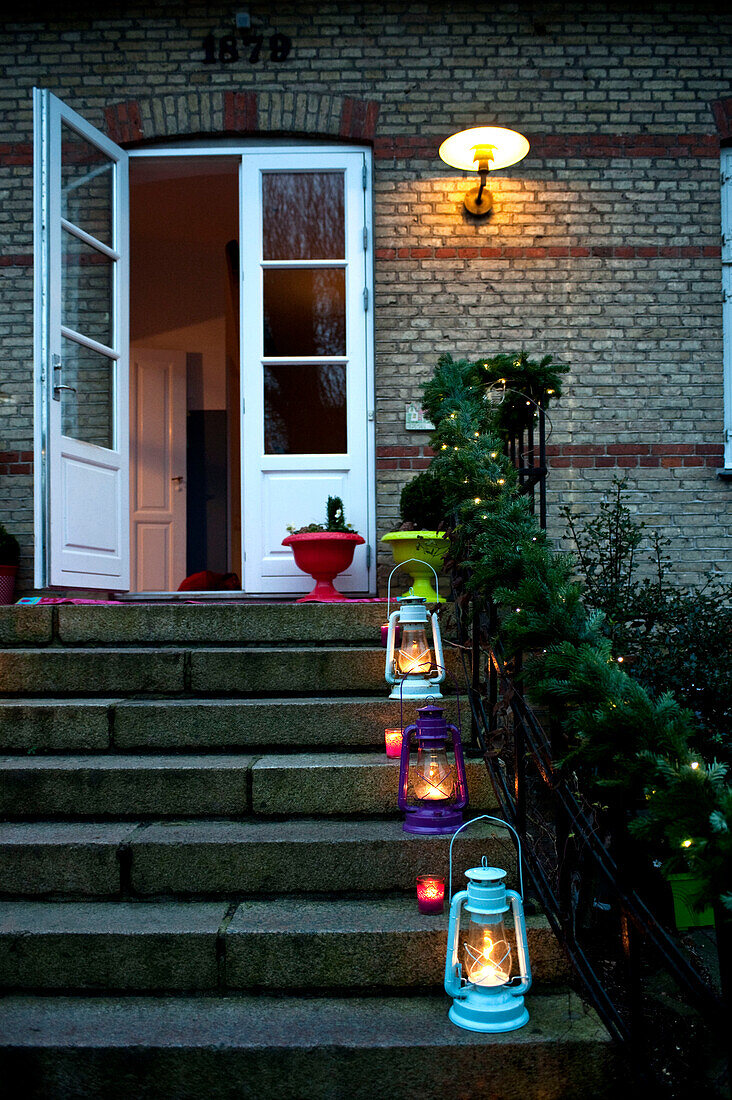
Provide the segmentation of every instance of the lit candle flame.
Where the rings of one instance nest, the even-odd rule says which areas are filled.
[[[397,655],[397,669],[403,675],[423,675],[429,673],[432,665],[430,648],[420,650],[416,643],[412,643],[408,650],[400,649]]]
[[[478,951],[467,942],[465,946],[467,961],[467,976],[469,981],[475,984],[490,986],[504,985],[510,978],[511,952],[510,945],[503,939],[494,942],[490,933],[484,929],[482,949]]]

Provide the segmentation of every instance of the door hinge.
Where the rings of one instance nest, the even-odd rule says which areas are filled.
[[[246,414],[245,413],[245,398],[242,398],[242,415]]]
[[[362,166],[362,185],[364,190],[368,189],[367,188],[368,177],[367,166],[365,161]]]
[[[723,171],[721,174],[721,185],[723,186],[731,181],[732,181],[732,174],[725,174]]]
[[[366,561],[367,569],[370,569],[371,565],[372,555],[372,548],[370,544],[368,544],[366,550]]]
[[[369,293],[368,288],[364,288],[363,294],[363,298],[364,310],[368,312],[369,302]]]
[[[363,232],[363,247],[366,251],[368,247],[368,228],[364,225]]]

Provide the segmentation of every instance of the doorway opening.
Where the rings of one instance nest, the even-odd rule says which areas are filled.
[[[133,159],[130,166],[130,490],[131,592],[168,592],[177,590],[186,577],[205,571],[241,576],[239,275],[239,157],[226,155],[200,158],[183,155]]]

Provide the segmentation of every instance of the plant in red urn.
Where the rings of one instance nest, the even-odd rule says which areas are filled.
[[[347,599],[333,585],[334,578],[348,568],[352,563],[356,546],[364,544],[365,540],[345,522],[342,499],[328,496],[326,525],[314,523],[295,530],[288,526],[290,533],[281,544],[292,548],[297,568],[313,577],[316,583],[312,591],[296,602],[339,602]]]

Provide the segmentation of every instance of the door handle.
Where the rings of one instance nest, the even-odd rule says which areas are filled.
[[[171,481],[174,482],[181,482],[184,480],[183,476],[174,476],[176,477],[171,477]]]
[[[65,390],[77,394],[76,388],[71,386],[59,383],[54,383],[53,388],[53,399],[60,402],[60,391]],[[55,353],[52,357],[52,364],[54,377],[61,377],[62,366],[60,356]]]

